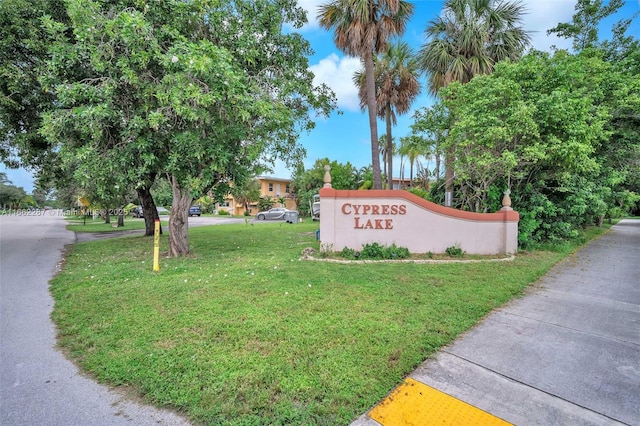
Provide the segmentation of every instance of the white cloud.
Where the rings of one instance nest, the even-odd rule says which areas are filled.
[[[538,50],[545,51],[549,51],[552,46],[562,49],[571,49],[572,40],[558,38],[555,34],[547,35],[547,30],[552,28],[561,22],[570,22],[575,11],[576,0],[522,0],[527,12],[522,19],[524,29],[528,31],[532,41],[532,47]],[[409,34],[413,40],[419,40],[422,44],[424,34]]]
[[[354,73],[361,68],[361,64],[360,59],[348,56],[340,58],[337,54],[333,53],[328,56],[320,60],[318,64],[309,66],[314,75],[313,85],[325,83],[333,90],[337,98],[338,107],[353,111],[360,111],[358,91],[352,80]]]
[[[530,32],[532,40],[532,47],[539,50],[549,51],[552,46],[563,49],[571,49],[571,40],[559,38],[554,35],[547,35],[546,31],[561,22],[570,22],[573,15],[576,0],[523,0],[528,13],[524,17],[523,22],[525,29]],[[338,102],[338,107],[350,111],[360,111],[358,92],[352,81],[353,73],[362,67],[359,59],[347,56],[339,57],[336,53],[332,53],[315,64],[310,66],[311,71],[315,74],[314,84],[325,83],[335,92]],[[317,7],[328,0],[298,0],[298,4],[307,11],[310,22],[304,29],[311,29],[319,27],[316,20]]]
[[[327,0],[298,0],[298,5],[304,9],[307,13],[308,23],[303,26],[302,31],[315,29],[319,27],[317,19],[318,7],[322,4],[327,2]]]
[[[575,11],[574,8],[577,0],[526,0],[523,2],[526,7],[528,12],[524,17],[523,22],[526,30],[531,31],[532,45],[536,50],[548,51],[554,44],[557,48],[570,49],[572,41],[567,39],[559,38],[553,34],[547,36],[546,31],[554,27],[561,22],[570,22]]]

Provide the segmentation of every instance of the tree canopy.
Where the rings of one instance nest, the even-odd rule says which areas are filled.
[[[45,114],[41,133],[51,141],[59,141],[64,166],[79,180],[93,180],[105,188],[130,186],[149,189],[158,173],[166,175],[171,185],[173,198],[170,222],[170,254],[176,256],[188,253],[187,226],[188,210],[192,201],[210,190],[218,194],[228,192],[230,182],[240,184],[260,168],[268,167],[277,157],[293,165],[302,159],[305,150],[297,142],[298,133],[313,128],[312,112],[327,113],[332,106],[332,96],[325,87],[314,88],[307,61],[309,44],[297,32],[283,34],[282,26],[288,19],[294,27],[302,25],[305,14],[291,0],[218,2],[212,1],[185,2],[172,0],[152,5],[126,1],[100,2],[89,0],[71,0],[66,3],[71,24],[67,25],[50,17],[45,22],[49,35],[56,40],[51,46],[47,69],[40,82],[57,96],[56,107]],[[83,78],[68,80],[66,69],[83,69]]]
[[[374,189],[382,189],[382,184],[378,142],[376,89],[373,56],[386,51],[389,38],[404,33],[406,24],[413,12],[413,4],[403,0],[334,0],[319,6],[319,22],[322,27],[334,30],[334,41],[337,47],[346,53],[360,58],[363,63],[365,71],[366,103],[369,120]]]
[[[44,87],[39,78],[45,71],[48,47],[50,40],[40,20],[44,16],[50,16],[58,22],[69,22],[63,0],[2,0],[0,4],[0,160],[10,167],[24,166],[38,172],[55,164],[54,143],[48,140],[39,133],[42,112],[51,109],[56,96]],[[67,70],[72,73],[77,70]]]
[[[298,210],[304,213],[309,213],[309,205],[313,200],[313,196],[317,194],[324,184],[325,166],[329,165],[331,169],[332,188],[337,189],[359,189],[367,185],[367,179],[371,185],[372,176],[370,168],[366,168],[359,170],[348,162],[344,164],[338,162],[327,158],[317,159],[309,170],[305,170],[303,166],[299,166],[294,173],[292,180],[292,191],[295,197]]]
[[[389,45],[387,50],[381,54],[374,57],[374,70],[377,110],[378,116],[385,120],[386,128],[384,145],[380,145],[380,151],[385,162],[383,169],[386,175],[388,188],[392,190],[393,170],[393,143],[392,126],[397,124],[397,116],[408,112],[413,102],[418,95],[420,90],[418,62],[412,50],[406,42],[398,41]],[[367,108],[368,97],[364,70],[360,70],[355,73],[353,79],[359,90],[360,105],[363,110]]]
[[[491,73],[496,63],[506,59],[514,60],[520,57],[530,42],[529,36],[521,26],[525,9],[523,4],[518,1],[476,0],[447,0],[440,15],[428,23],[425,32],[428,41],[421,47],[418,57],[422,67],[429,74],[429,89],[432,94],[437,94],[439,89],[455,81],[466,83],[476,76]]]
[[[640,170],[638,138],[633,143],[631,134],[638,136],[637,119],[629,115],[631,105],[638,105],[640,94],[637,76],[617,71],[613,65],[589,53],[574,55],[559,50],[553,55],[537,52],[525,56],[517,63],[500,62],[491,75],[476,77],[466,84],[452,83],[443,92],[443,106],[453,119],[440,145],[444,149],[454,146],[456,150],[455,183],[461,196],[456,207],[475,211],[494,211],[499,208],[503,190],[511,190],[513,203],[521,213],[520,244],[572,236],[576,227],[596,223],[634,200],[637,188],[628,186]],[[438,132],[442,127],[442,121],[433,119],[433,115],[418,115],[414,127]]]
[[[525,9],[521,1],[471,0],[447,0],[440,15],[428,23],[425,32],[427,40],[422,46],[418,54],[418,59],[422,68],[428,75],[428,89],[434,95],[438,95],[440,89],[454,82],[467,83],[477,76],[491,73],[498,62],[504,60],[517,60],[531,41],[521,25]],[[453,201],[453,182],[455,155],[455,148],[452,144],[446,153],[445,174],[445,184],[446,188],[445,205],[451,206]]]

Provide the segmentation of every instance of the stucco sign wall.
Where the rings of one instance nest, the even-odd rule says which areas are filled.
[[[407,191],[391,190],[343,191],[330,188],[330,180],[320,192],[320,239],[323,246],[334,251],[339,251],[346,247],[358,250],[365,244],[376,242],[387,246],[393,244],[408,248],[411,253],[443,253],[448,247],[457,246],[469,254],[511,254],[517,251],[517,234],[519,215],[507,205],[497,213],[473,213],[445,207],[427,201]]]

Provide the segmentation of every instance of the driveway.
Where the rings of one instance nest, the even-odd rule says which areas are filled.
[[[121,393],[103,386],[80,374],[78,370],[56,347],[56,331],[50,319],[53,304],[48,285],[62,259],[64,245],[74,242],[74,233],[66,230],[62,212],[53,210],[42,216],[0,216],[0,424],[9,426],[34,425],[60,426],[113,425],[187,425],[188,423],[176,414],[133,402]]]
[[[232,224],[242,224],[247,222],[254,224],[284,222],[283,220],[273,221],[275,220],[259,221],[251,217],[247,218],[236,218],[224,216],[203,216],[199,217],[196,216],[187,218],[189,227],[195,227],[219,225]],[[143,229],[136,230],[100,232],[80,232],[76,233],[76,242],[84,242],[131,235],[141,235],[145,233]],[[168,224],[169,216],[161,214],[160,218],[164,232],[168,230]],[[128,217],[124,221],[142,221],[145,219],[139,218],[132,218]]]
[[[227,216],[190,216],[189,219],[189,226],[196,226],[219,225],[228,224],[245,223],[245,218],[235,218]],[[254,222],[254,218],[249,216],[246,220],[250,222]],[[168,221],[168,215],[167,218]]]
[[[227,216],[214,216],[192,216],[188,218],[189,227],[214,225],[235,224],[243,224],[247,222],[258,224],[265,223],[284,222],[284,220],[257,220],[253,217],[240,218]],[[163,223],[163,226],[168,226],[169,216],[167,215],[161,215],[160,218]],[[138,220],[142,221],[143,219],[128,218],[125,220]]]

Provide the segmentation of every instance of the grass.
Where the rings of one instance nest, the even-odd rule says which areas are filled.
[[[298,260],[303,247],[320,248],[314,234],[319,224],[308,222],[297,224],[232,225],[192,228],[190,232],[191,257],[178,259],[161,258],[161,271],[152,272],[153,238],[130,237],[76,244],[70,249],[62,272],[53,280],[51,288],[56,302],[53,317],[59,329],[59,343],[73,360],[103,383],[127,387],[155,405],[176,409],[196,423],[222,425],[346,425],[379,401],[422,361],[463,333],[494,308],[521,294],[523,290],[576,247],[568,243],[545,251],[521,252],[513,262],[457,264],[338,264]],[[589,231],[586,240],[605,232],[606,228]],[[161,237],[162,250],[167,250],[167,234]]]

